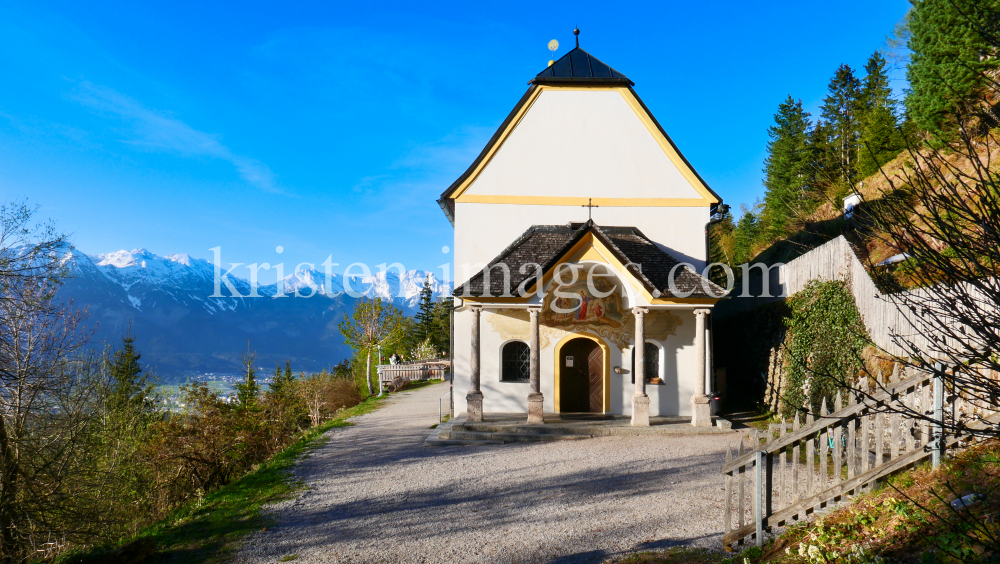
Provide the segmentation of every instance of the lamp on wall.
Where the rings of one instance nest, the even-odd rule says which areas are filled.
[[[622,368],[624,367],[618,366],[617,366],[613,368],[614,373],[619,375],[628,374],[630,370]]]

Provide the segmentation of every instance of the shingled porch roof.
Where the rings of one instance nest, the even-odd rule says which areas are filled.
[[[676,270],[674,288],[683,295],[676,295],[670,290],[669,276],[672,269],[681,263],[654,243],[635,227],[600,227],[592,221],[580,224],[556,225],[537,225],[530,228],[479,272],[454,291],[453,295],[460,297],[486,297],[517,296],[519,287],[528,290],[536,281],[537,265],[541,265],[543,276],[551,270],[577,242],[589,233],[606,246],[652,296],[664,298],[705,298],[716,299],[725,293],[724,289],[685,266]],[[485,287],[486,271],[490,271],[488,292]],[[510,276],[503,276],[504,267],[499,265],[504,265]]]

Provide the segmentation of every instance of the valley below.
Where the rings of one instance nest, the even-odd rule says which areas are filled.
[[[285,277],[282,297],[277,284],[259,286],[254,298],[248,281],[230,275],[216,295],[216,270],[212,263],[182,255],[159,256],[143,249],[89,256],[73,249],[66,257],[69,274],[58,294],[65,303],[88,310],[87,328],[92,331],[91,346],[99,352],[102,347],[119,345],[121,337],[131,331],[142,354],[142,360],[163,384],[178,384],[190,380],[217,380],[221,384],[240,373],[240,354],[255,353],[261,378],[266,379],[276,363],[290,362],[294,372],[327,370],[353,353],[338,330],[338,324],[360,298],[344,292],[344,278],[337,273],[328,278],[318,271],[300,271]],[[353,294],[390,301],[409,316],[415,311],[420,291],[429,273],[419,270],[401,272],[391,270],[349,280]],[[435,297],[450,294],[450,284],[429,275]]]

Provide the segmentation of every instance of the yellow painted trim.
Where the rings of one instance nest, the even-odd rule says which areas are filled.
[[[591,204],[602,207],[708,207],[714,202],[710,200],[701,198],[593,198],[591,203],[591,198],[573,197],[516,196],[465,194],[455,200],[462,203],[499,204],[542,205],[557,206],[582,206]]]
[[[659,129],[630,90],[622,88],[619,92],[636,115],[642,122],[664,152],[689,183],[704,199],[713,204],[720,202],[696,175],[693,170],[678,153],[667,139],[661,134]]]
[[[461,183],[457,190],[451,197],[457,201],[478,177],[485,168],[490,162],[497,152],[520,122],[537,99],[547,87],[541,85],[540,84],[514,117],[491,148],[489,152],[480,162],[470,175]]]
[[[571,258],[573,262],[591,261],[596,262],[606,262],[607,258],[593,245],[589,245],[584,248],[581,253]]]
[[[463,296],[456,296],[469,303],[474,303],[478,305],[500,304],[523,303],[529,300],[533,296],[529,293],[528,297],[496,297],[474,296],[465,297]]]
[[[527,203],[531,205],[578,205],[577,200],[587,203],[584,198],[552,198],[524,196],[477,196],[465,194],[519,124],[541,94],[548,90],[574,91],[595,90],[617,90],[667,156],[688,182],[703,197],[690,199],[646,199],[642,198],[632,199],[601,198],[594,202],[597,205],[635,207],[639,206],[656,207],[677,207],[708,206],[719,202],[718,198],[713,195],[690,167],[661,133],[629,88],[615,85],[569,86],[551,85],[538,85],[532,95],[519,110],[487,154],[471,173],[459,186],[451,198],[462,203]],[[491,201],[495,199],[512,199],[523,200],[527,198],[533,201]],[[547,200],[573,200],[573,203],[552,203]],[[647,200],[659,201],[659,204],[634,203]],[[609,203],[615,201],[629,201],[630,203]],[[682,203],[686,201],[698,203]]]
[[[543,283],[546,287],[552,280],[556,271],[561,264],[573,263],[583,260],[593,260],[597,262],[603,262],[613,267],[621,278],[622,277],[649,302],[653,299],[652,295],[646,290],[644,285],[633,275],[625,269],[625,265],[621,263],[607,247],[594,237],[592,233],[587,233],[584,237],[559,258],[557,262],[543,277]],[[593,257],[591,250],[596,251],[597,257],[590,259],[582,258],[589,255]],[[529,293],[534,293],[537,287],[533,284],[529,289]]]
[[[719,302],[723,298],[656,298],[650,301],[650,305],[713,305]]]
[[[553,395],[554,405],[554,412],[561,413],[560,401],[561,367],[561,351],[564,345],[575,338],[584,338],[595,342],[601,347],[604,358],[603,377],[603,413],[610,413],[611,382],[610,377],[611,369],[610,348],[604,340],[592,334],[580,332],[576,332],[565,335],[554,347],[554,391]]]

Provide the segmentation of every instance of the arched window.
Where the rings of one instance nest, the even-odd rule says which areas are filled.
[[[513,341],[504,345],[501,352],[501,381],[516,382],[527,382],[530,378],[530,351],[529,346],[525,343],[517,341]]]
[[[659,379],[659,348],[654,344],[646,342],[645,345],[645,374],[646,382],[649,383],[654,379]],[[632,348],[632,383],[635,383],[635,366],[636,362],[635,355],[635,347]]]

